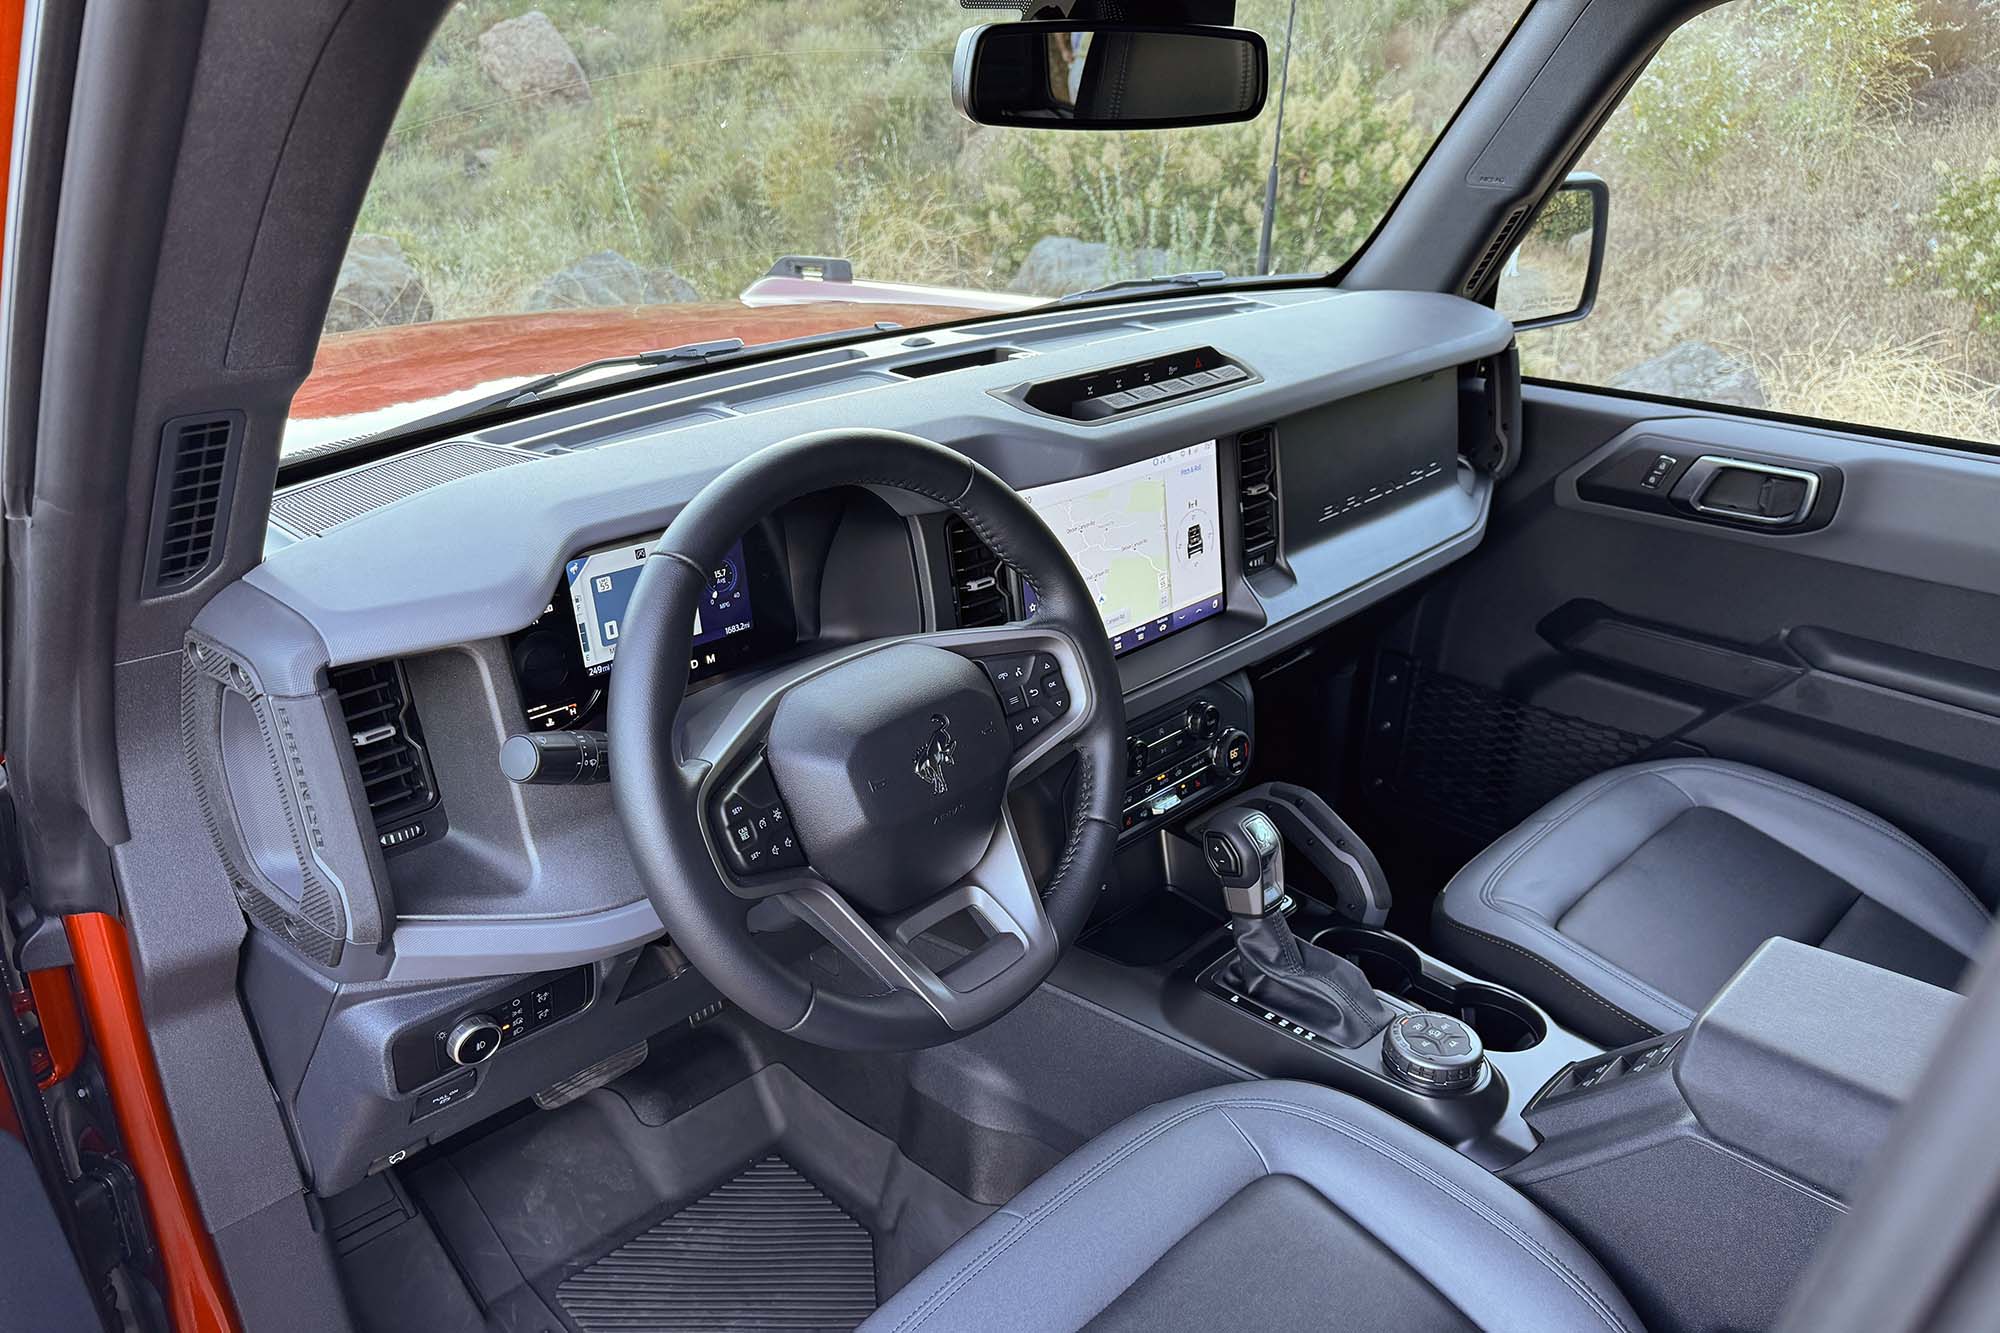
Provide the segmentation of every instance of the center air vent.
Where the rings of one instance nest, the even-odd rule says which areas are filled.
[[[232,455],[242,419],[235,413],[174,419],[164,427],[149,547],[150,593],[172,592],[195,581],[211,568],[220,550],[218,541],[230,497]]]
[[[438,805],[438,791],[400,665],[390,661],[331,669],[329,673],[350,736],[374,826],[385,850],[413,844],[438,831],[421,818]]]
[[[949,575],[958,625],[963,628],[994,626],[1006,623],[1013,618],[1013,607],[1006,583],[1007,567],[962,518],[953,515],[946,518],[945,529]]]
[[[1263,427],[1242,433],[1238,441],[1239,505],[1241,528],[1243,571],[1248,574],[1270,567],[1276,561],[1279,532],[1279,499],[1273,428]]]

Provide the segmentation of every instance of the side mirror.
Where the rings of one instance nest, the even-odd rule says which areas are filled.
[[[1266,103],[1269,52],[1257,33],[1235,28],[1057,21],[1022,21],[977,26],[962,33],[953,62],[953,99],[960,112],[975,123],[998,126],[1082,130],[1165,128],[1216,124],[1254,119]]]
[[[1546,200],[1501,271],[1495,291],[1495,309],[1512,319],[1518,332],[1579,321],[1591,313],[1597,297],[1608,233],[1609,185],[1599,176],[1581,172],[1572,174]]]

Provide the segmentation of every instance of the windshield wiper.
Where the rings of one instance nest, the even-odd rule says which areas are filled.
[[[1056,299],[1057,304],[1072,302],[1096,296],[1127,291],[1162,290],[1197,287],[1228,280],[1229,274],[1221,270],[1202,270],[1172,274],[1119,280],[1068,293]]]
[[[735,336],[689,343],[667,348],[599,358],[568,369],[546,374],[524,383],[384,430],[357,444],[430,431],[473,420],[524,403],[533,402],[579,377],[606,368],[631,367],[631,372],[604,378],[599,384],[626,384],[644,381],[661,368],[707,366],[726,362],[751,354],[761,355],[901,330],[902,324],[891,321],[878,321],[870,325],[753,344]]]

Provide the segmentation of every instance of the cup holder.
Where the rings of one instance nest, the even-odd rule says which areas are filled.
[[[1522,998],[1495,987],[1471,981],[1454,983],[1425,971],[1423,957],[1410,943],[1384,932],[1353,926],[1333,926],[1314,934],[1311,942],[1358,965],[1378,992],[1416,1003],[1425,1009],[1458,1017],[1476,1030],[1488,1051],[1521,1052],[1537,1045],[1547,1036],[1546,1024]]]

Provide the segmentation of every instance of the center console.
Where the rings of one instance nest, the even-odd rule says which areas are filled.
[[[1779,938],[1766,942],[1688,1028],[1608,1051],[1562,1028],[1528,998],[1461,971],[1386,928],[1389,889],[1367,848],[1322,800],[1296,787],[1268,783],[1186,821],[1162,819],[1123,849],[1109,913],[1059,967],[1055,983],[1247,1077],[1299,1079],[1335,1087],[1389,1111],[1501,1175],[1576,1234],[1603,1262],[1653,1330],[1771,1327],[1812,1255],[1839,1218],[1958,1007],[1957,995],[1840,955]]]

